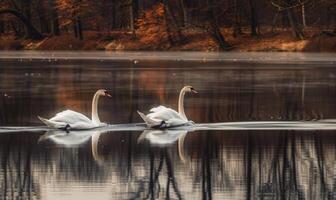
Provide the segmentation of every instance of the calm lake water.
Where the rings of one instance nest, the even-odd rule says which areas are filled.
[[[61,131],[0,132],[0,199],[79,199],[83,200],[102,199],[336,199],[336,131],[239,130],[193,131],[115,131],[92,130],[66,133]],[[287,62],[285,54],[279,54],[280,62],[276,62],[277,56],[267,62],[257,60],[247,61],[243,59],[219,59],[220,55],[213,57],[192,56],[185,60],[179,54],[145,57],[134,53],[128,58],[126,53],[122,58],[114,59],[99,58],[100,53],[77,55],[73,53],[67,57],[67,52],[58,56],[39,54],[38,59],[34,53],[21,55],[0,54],[0,126],[43,126],[36,116],[51,117],[56,113],[65,109],[71,109],[90,116],[92,95],[100,88],[108,89],[113,98],[101,98],[99,104],[99,115],[101,120],[113,124],[142,122],[136,111],[148,112],[152,106],[165,105],[176,109],[179,90],[185,85],[192,85],[200,94],[187,94],[185,100],[186,115],[196,123],[255,121],[336,119],[336,62],[327,63],[328,58],[312,61],[309,55],[301,63]]]

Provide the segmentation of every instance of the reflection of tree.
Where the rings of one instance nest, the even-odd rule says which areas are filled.
[[[113,191],[120,191],[121,198],[144,198],[151,199],[168,197],[182,199],[182,198],[203,197],[203,199],[216,199],[220,196],[229,196],[240,199],[244,198],[249,199],[332,199],[334,190],[335,138],[333,134],[321,132],[301,134],[293,131],[274,132],[238,132],[208,131],[189,134],[184,146],[188,154],[188,163],[180,162],[175,146],[161,148],[149,146],[145,143],[137,144],[138,134],[124,133],[117,133],[101,134],[99,141],[96,145],[98,149],[92,149],[102,162],[97,165],[96,156],[91,154],[90,143],[80,148],[65,148],[47,149],[36,146],[37,137],[27,136],[21,139],[13,136],[1,136],[0,145],[0,179],[1,199],[4,195],[31,198],[35,195],[40,195],[40,189],[46,181],[54,183],[60,181],[69,180],[92,185],[99,183],[113,184]]]
[[[159,149],[159,162],[156,168],[155,163],[155,154],[151,148],[149,151],[149,175],[148,188],[146,191],[144,187],[144,182],[140,182],[143,183],[139,185],[138,190],[133,198],[139,198],[144,190],[145,199],[156,199],[164,195],[166,199],[170,199],[171,193],[171,188],[177,199],[181,199],[183,198],[177,183],[174,173],[174,169],[170,154],[169,154],[167,146],[166,148]],[[162,175],[162,170],[165,164],[167,172],[167,176],[164,178],[168,179],[164,188],[162,188],[159,179],[160,175]],[[165,195],[163,193],[165,189]]]
[[[11,148],[11,143],[12,139],[10,138],[6,141],[8,145],[3,145],[0,154],[1,167],[0,180],[0,199],[25,199],[38,198],[40,193],[39,192],[40,185],[36,181],[33,174],[32,163],[32,148],[30,145],[22,147],[16,148]]]
[[[137,87],[136,89],[137,84],[137,80],[134,76],[138,75],[137,74],[135,70],[133,65],[130,69],[129,84],[129,90],[130,94],[129,101],[130,109],[128,122],[131,123],[134,121],[134,116],[138,107],[139,107],[138,103],[139,97],[139,91]]]
[[[203,199],[212,199],[212,183],[211,160],[213,151],[211,149],[211,145],[213,145],[214,144],[210,144],[211,135],[205,138],[205,145],[202,150],[202,162],[201,166],[202,176],[202,195]]]
[[[325,158],[322,143],[321,139],[318,135],[318,133],[314,133],[313,140],[314,138],[314,144],[316,155],[318,168],[318,172],[320,176],[321,192],[320,190],[321,195],[320,198],[323,199],[331,199],[332,197],[332,191],[328,189],[327,184],[325,178]]]
[[[298,135],[294,132],[285,132],[281,133],[277,147],[272,155],[271,162],[264,162],[271,165],[268,171],[263,168],[266,166],[259,165],[259,173],[264,173],[261,178],[264,176],[266,181],[260,181],[257,192],[263,197],[267,197],[286,199],[309,199],[320,198],[325,199],[330,192],[330,190],[326,189],[328,184],[324,181],[326,176],[322,170],[326,171],[323,166],[326,161],[323,157],[323,150],[318,150],[319,138],[313,137],[312,140],[303,139],[301,135]],[[320,187],[320,191],[315,189]],[[315,172],[314,169],[320,170]],[[318,184],[318,179],[320,183]]]
[[[245,159],[246,181],[246,188],[247,186],[246,193],[246,199],[249,200],[251,199],[251,195],[252,177],[252,157],[253,145],[251,139],[250,133],[247,133],[247,142],[245,148],[245,156],[244,154]]]

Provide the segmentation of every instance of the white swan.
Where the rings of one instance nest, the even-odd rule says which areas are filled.
[[[50,128],[67,129],[65,130],[72,129],[90,129],[98,127],[104,126],[107,124],[100,122],[98,115],[98,101],[100,96],[104,96],[111,97],[111,96],[106,90],[102,89],[99,89],[95,94],[92,101],[92,120],[89,119],[89,118],[82,114],[71,110],[66,110],[56,114],[55,116],[50,119],[46,119],[39,116],[37,117]]]
[[[164,128],[180,126],[189,123],[184,111],[184,97],[186,92],[188,92],[199,93],[191,86],[186,86],[181,89],[179,96],[178,105],[178,112],[170,108],[168,108],[164,106],[159,106],[151,109],[149,114],[148,115],[144,115],[144,114],[138,111],[138,113],[140,116],[145,122],[149,128]]]

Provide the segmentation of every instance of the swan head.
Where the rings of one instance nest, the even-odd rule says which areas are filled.
[[[184,89],[185,90],[188,92],[193,92],[191,93],[197,94],[198,92],[191,86],[185,86]]]
[[[101,96],[113,97],[108,93],[108,91],[104,89],[101,89],[97,91],[97,94]]]

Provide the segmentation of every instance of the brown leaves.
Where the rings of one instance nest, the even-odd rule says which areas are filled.
[[[172,34],[167,32],[167,26],[165,18],[165,10],[164,12],[165,6],[161,3],[159,3],[144,12],[142,17],[137,21],[137,35],[140,41],[139,41],[145,50],[146,49],[150,49],[155,46],[160,49],[160,48],[165,49],[171,45],[169,42],[169,35],[167,34]]]
[[[83,16],[88,15],[89,12],[91,12],[90,4],[88,0],[57,0],[56,3],[56,8],[58,12],[60,21],[60,26],[63,27],[67,26],[71,24],[73,19],[77,16]]]

